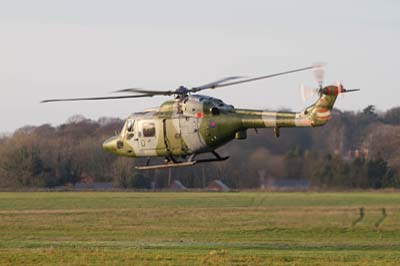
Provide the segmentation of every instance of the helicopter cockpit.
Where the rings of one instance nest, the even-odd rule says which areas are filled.
[[[132,118],[134,117],[129,117],[126,121],[124,126],[121,132],[121,136],[124,137],[126,136],[126,139],[129,140],[133,139],[136,140],[143,137],[146,138],[155,137],[156,135],[156,127],[155,122],[147,119],[141,120],[140,118],[139,120]]]

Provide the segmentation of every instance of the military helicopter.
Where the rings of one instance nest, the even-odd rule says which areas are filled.
[[[199,163],[221,161],[230,158],[221,156],[215,150],[234,139],[247,139],[247,129],[274,128],[275,137],[279,137],[281,128],[290,127],[316,127],[325,125],[331,117],[331,111],[338,95],[349,92],[358,91],[358,89],[346,90],[341,83],[335,85],[323,86],[323,64],[315,65],[283,72],[251,78],[245,78],[237,76],[226,77],[200,86],[189,88],[182,86],[174,90],[157,91],[134,88],[118,90],[114,93],[125,93],[125,95],[98,97],[59,99],[50,99],[42,101],[42,103],[53,102],[122,99],[161,96],[173,96],[173,98],[164,102],[157,108],[131,114],[126,120],[120,133],[104,141],[103,146],[104,150],[118,155],[132,157],[147,157],[147,164],[135,167],[140,170],[162,169],[174,167],[191,166]],[[314,104],[299,112],[270,111],[245,109],[239,109],[216,98],[203,95],[195,94],[204,90],[221,88],[289,74],[308,70],[315,70],[319,88],[308,90],[311,94],[318,94],[319,98]],[[166,161],[162,164],[150,164],[151,159],[155,157],[164,157]],[[200,154],[211,154],[206,158],[198,158]]]

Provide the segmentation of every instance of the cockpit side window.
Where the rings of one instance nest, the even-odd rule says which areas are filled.
[[[132,120],[129,120],[127,126],[127,131],[129,132],[133,132],[134,130],[134,122],[136,121]]]
[[[128,139],[132,139],[130,138],[134,137],[134,128],[135,120],[128,120],[126,129],[128,133],[127,138]]]

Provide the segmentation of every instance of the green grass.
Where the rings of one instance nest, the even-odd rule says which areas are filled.
[[[58,192],[53,193],[39,192],[31,193],[22,192],[18,193],[0,193],[0,265],[203,265],[400,265],[400,194],[367,192],[350,193],[162,193],[104,192]],[[352,223],[359,218],[359,207],[365,207],[365,217],[353,228]],[[381,208],[386,208],[387,216],[378,228],[374,225],[382,216]]]

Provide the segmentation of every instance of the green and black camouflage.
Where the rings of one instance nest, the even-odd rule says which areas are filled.
[[[314,127],[323,126],[331,117],[331,112],[338,94],[344,90],[342,85],[325,87],[319,91],[320,96],[316,103],[301,112],[289,112],[242,109],[237,109],[216,98],[200,95],[189,95],[164,102],[159,108],[133,114],[129,116],[119,135],[106,140],[103,145],[103,149],[118,155],[133,157],[169,157],[174,156],[181,157],[213,151],[219,147],[234,139],[245,139],[247,129],[256,128],[274,128],[279,137],[279,129],[289,127]]]

